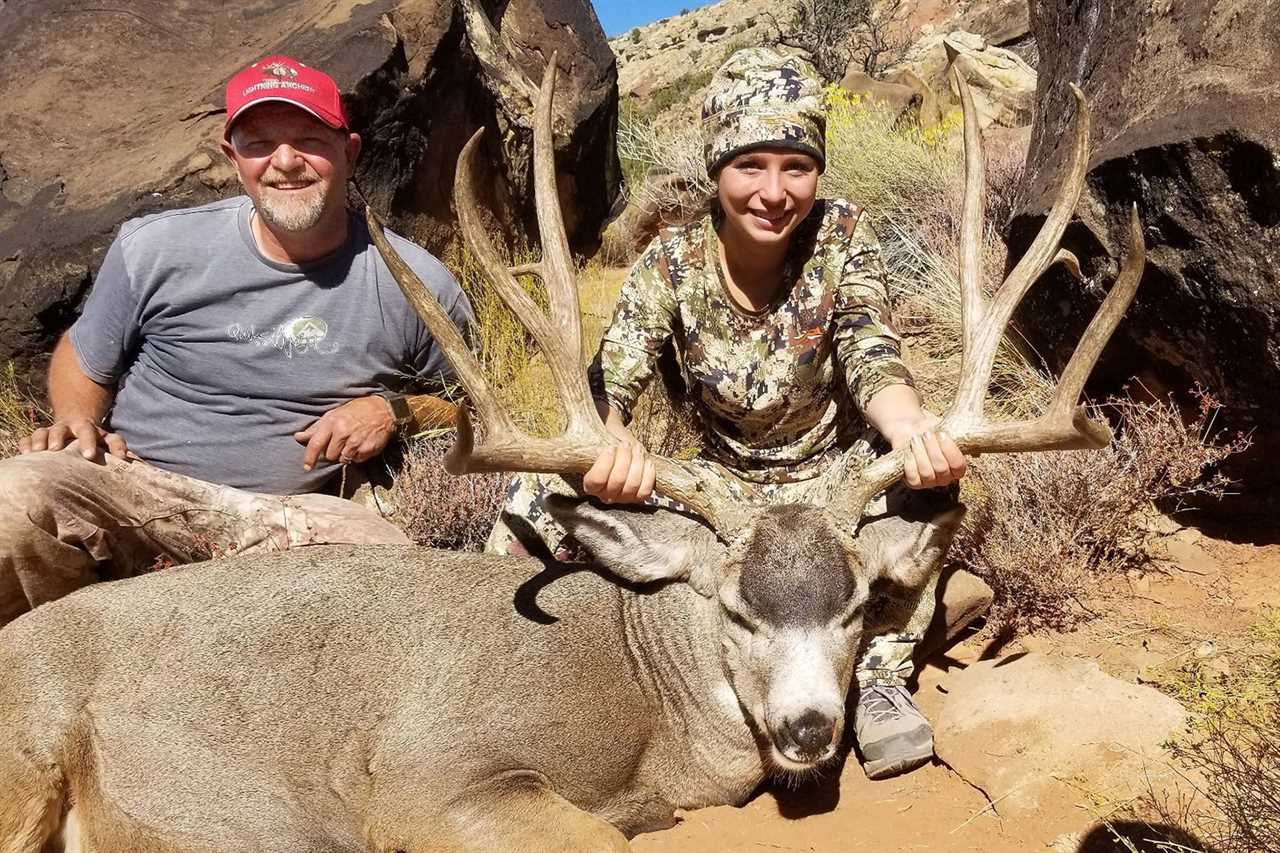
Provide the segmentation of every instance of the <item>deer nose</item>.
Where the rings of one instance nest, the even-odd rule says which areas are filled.
[[[816,754],[830,745],[834,734],[834,720],[814,709],[809,709],[797,719],[787,722],[784,728],[786,736],[805,754]]]

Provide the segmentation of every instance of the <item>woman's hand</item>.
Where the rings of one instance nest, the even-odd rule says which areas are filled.
[[[895,451],[908,448],[904,461],[904,479],[908,487],[915,489],[935,488],[957,482],[967,471],[967,461],[963,453],[951,438],[937,429],[940,422],[938,416],[921,408],[919,398],[913,388],[903,385],[884,388],[874,396],[867,408],[867,418],[881,433]]]
[[[614,412],[610,411],[605,420],[606,429],[620,440],[618,445],[601,452],[593,466],[584,476],[584,490],[606,503],[642,503],[653,493],[656,472],[653,460],[648,457],[644,447],[631,434]]]

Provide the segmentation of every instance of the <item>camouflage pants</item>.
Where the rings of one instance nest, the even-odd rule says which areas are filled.
[[[904,686],[914,673],[914,650],[933,618],[940,565],[923,586],[912,589],[895,587],[868,605],[864,645],[856,671],[858,686],[873,684]],[[559,476],[520,474],[513,478],[502,510],[486,543],[486,552],[502,554],[546,553],[564,559],[576,558],[576,544],[543,507],[543,499],[549,493],[574,496],[581,494]],[[805,500],[814,480],[791,483],[761,484],[758,488],[766,501],[784,502]],[[867,506],[867,515],[887,512],[886,497],[882,493]],[[658,494],[645,503],[672,509],[674,503]]]
[[[124,460],[108,455],[86,461],[75,443],[61,451],[47,451],[0,460],[0,626],[29,610],[96,581],[120,579],[175,564],[194,562],[234,553],[274,551],[315,544],[409,544],[404,533],[370,509],[333,496],[316,494],[284,497],[253,493],[201,481],[157,468],[134,458]]]

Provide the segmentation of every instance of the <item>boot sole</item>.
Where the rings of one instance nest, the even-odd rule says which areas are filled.
[[[925,743],[920,743],[916,732],[910,732],[875,743],[872,752],[888,752],[890,757],[864,760],[863,767],[868,778],[874,780],[885,779],[911,771],[929,762],[934,756],[932,737]]]

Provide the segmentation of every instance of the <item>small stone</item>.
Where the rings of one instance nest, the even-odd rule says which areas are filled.
[[[1080,846],[1083,842],[1083,836],[1079,833],[1069,833],[1056,838],[1049,846],[1049,850],[1053,853],[1078,853]]]
[[[1197,647],[1194,653],[1196,659],[1205,660],[1214,657],[1217,653],[1216,645],[1210,640],[1206,640]]]
[[[1221,656],[1209,661],[1206,665],[1207,669],[1224,680],[1230,677],[1232,673],[1232,667],[1227,657]]]
[[[1181,542],[1188,544],[1197,544],[1204,538],[1202,532],[1196,529],[1189,527],[1184,527],[1174,534],[1173,538]]]

